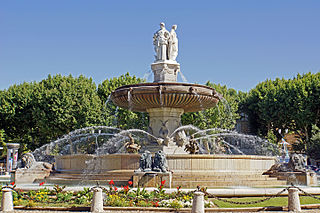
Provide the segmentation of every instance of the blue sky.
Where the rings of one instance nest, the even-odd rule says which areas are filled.
[[[293,78],[297,73],[320,72],[320,1],[316,0],[301,1],[289,0],[271,0],[259,1],[255,0],[161,1],[140,1],[74,0],[38,1],[34,0],[20,1],[0,1],[0,89],[5,89],[14,84],[18,84],[24,81],[40,81],[48,76],[57,74],[78,76],[82,74],[93,79],[98,84],[108,78],[116,77],[127,72],[142,78],[150,69],[150,64],[154,61],[152,39],[153,33],[158,30],[160,22],[165,22],[168,30],[174,24],[178,25],[177,33],[179,40],[179,54],[177,60],[181,65],[181,70],[188,82],[204,84],[208,80],[239,90],[248,91],[261,81],[278,77]]]

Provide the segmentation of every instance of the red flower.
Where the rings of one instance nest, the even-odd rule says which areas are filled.
[[[114,181],[112,179],[109,183],[109,185],[114,185]]]
[[[15,185],[15,182],[11,182],[10,185]]]
[[[128,184],[127,186],[122,187],[124,188],[124,190],[128,190],[129,188]]]
[[[41,186],[45,184],[45,182],[41,182],[40,184],[39,182],[39,186]]]
[[[132,181],[128,181],[129,185],[132,185],[134,183]]]
[[[161,185],[164,185],[166,181],[164,179],[162,182],[161,180]]]
[[[162,189],[163,187],[163,185],[161,185],[160,184],[159,189]]]
[[[117,191],[119,189],[116,187],[114,187],[114,190]]]
[[[160,206],[159,205],[159,202],[158,201],[156,202],[152,202],[152,204],[156,207]]]

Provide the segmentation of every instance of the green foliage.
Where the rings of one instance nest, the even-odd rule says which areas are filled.
[[[130,76],[129,72],[124,75],[119,76],[121,77],[115,77],[111,79],[107,79],[101,83],[98,87],[98,94],[103,102],[106,102],[113,91],[117,88],[122,86],[127,85],[142,83],[144,82],[144,80],[140,78],[136,78],[135,76]]]
[[[266,139],[271,143],[272,143],[276,144],[278,141],[276,136],[273,132],[272,130],[269,130],[266,136]]]
[[[32,139],[31,133],[32,131],[31,127],[35,125],[35,121],[32,116],[32,110],[33,92],[35,88],[35,83],[28,83],[24,83],[19,85],[14,85],[10,87],[6,90],[0,92],[0,129],[4,129],[6,133],[8,141],[18,143],[21,141],[31,141]]]
[[[315,125],[313,125],[312,128],[312,136],[308,144],[307,154],[312,158],[318,160],[320,159],[320,128]]]
[[[147,127],[148,118],[146,113],[136,112],[132,112],[126,109],[119,108],[112,103],[112,101],[108,101],[112,91],[121,86],[141,83],[145,82],[142,78],[137,78],[134,76],[130,77],[129,73],[124,74],[117,78],[107,79],[98,86],[98,94],[101,99],[105,104],[105,117],[107,126],[115,126],[122,129],[128,129],[133,128],[146,129]]]
[[[96,86],[91,79],[85,78],[84,76],[80,76],[76,79],[71,76],[65,77],[58,75],[53,77],[49,76],[48,79],[41,81],[37,91],[35,91],[36,95],[33,114],[33,119],[37,120],[36,128],[41,133],[39,136],[42,141],[49,141],[57,138],[73,130],[80,128],[103,123],[102,115],[102,107],[100,98],[96,93]]]
[[[67,186],[61,186],[57,184],[55,184],[53,188],[54,192],[54,194],[62,193],[63,191],[66,187]]]
[[[198,127],[202,129],[213,128],[219,127],[217,128],[233,129],[235,125],[236,121],[239,117],[238,110],[238,104],[245,94],[237,91],[233,89],[227,88],[227,86],[218,84],[214,84],[209,81],[205,85],[215,88],[215,90],[223,96],[223,99],[219,101],[216,107],[202,111],[191,113],[186,113],[182,115],[182,124],[184,125],[191,124]]]
[[[275,132],[279,129],[288,129],[289,131],[299,135],[302,141],[307,142],[310,138],[313,123],[319,125],[320,107],[320,73],[312,74],[311,72],[303,75],[298,74],[295,78],[287,80],[283,79],[267,80],[258,84],[255,88],[250,91],[248,97],[241,101],[240,108],[242,111],[248,114],[251,122],[251,126],[255,128],[254,132],[263,136],[266,136],[270,131]],[[280,139],[281,135],[277,135],[278,139]]]
[[[83,190],[76,193],[76,197],[74,201],[77,204],[86,204],[91,203],[93,195],[93,192],[90,191],[90,188],[84,187],[84,189]]]
[[[104,123],[102,112],[102,104],[96,90],[96,86],[91,79],[81,76],[77,78],[71,76],[65,76],[57,75],[53,77],[49,75],[47,79],[45,79],[40,82],[25,83],[18,85],[14,85],[5,90],[0,92],[0,128],[4,129],[7,135],[9,141],[22,143],[26,149],[34,149],[71,131],[76,129],[93,125]]]
[[[1,144],[4,143],[5,138],[5,134],[4,130],[0,130],[0,142]]]
[[[60,192],[62,193],[57,193],[56,196],[56,202],[64,202],[68,201],[73,197],[73,193],[71,192]]]
[[[3,147],[0,158],[4,158],[6,155],[6,147],[5,143],[6,145],[5,140],[5,131],[1,129],[0,130],[0,146]]]

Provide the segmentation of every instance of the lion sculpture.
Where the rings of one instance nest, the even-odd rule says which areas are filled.
[[[22,167],[28,169],[29,169],[33,166],[34,166],[36,161],[32,153],[25,153],[22,157]]]
[[[290,158],[288,164],[288,168],[290,171],[299,172],[305,172],[306,170],[306,160],[301,154],[297,154],[295,153],[291,155],[290,154]]]
[[[156,152],[155,155],[153,163],[153,167],[152,170],[156,172],[167,172],[167,166],[168,168],[167,164],[166,157],[163,151],[159,150],[161,151]]]

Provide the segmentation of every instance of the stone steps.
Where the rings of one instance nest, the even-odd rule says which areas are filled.
[[[193,178],[197,178],[197,176],[203,178],[233,178],[237,177],[241,179],[254,178],[268,177],[268,175],[257,174],[249,175],[241,175],[233,174],[235,175],[221,174],[214,174],[200,175],[196,173],[192,175],[188,175],[180,174],[173,173],[173,177],[184,179],[184,178],[186,179]]]
[[[132,173],[131,175],[99,175],[91,174],[87,175],[81,174],[54,174],[47,178],[46,179],[47,182],[51,182],[53,183],[56,181],[64,180],[77,181],[85,181],[94,182],[98,181],[101,182],[101,181],[105,182],[109,182],[110,180],[114,180],[114,182],[125,182],[129,181],[132,177]]]
[[[257,180],[252,180],[248,181],[244,180],[236,181],[238,180],[228,181],[218,181],[212,180],[214,181],[173,181],[174,185],[173,187],[180,186],[183,188],[195,188],[198,186],[211,188],[218,187],[227,187],[238,186],[257,187],[267,187],[274,186],[272,187],[278,186],[282,186],[286,185],[286,181],[270,180],[261,181]]]
[[[223,179],[244,179],[249,180],[253,179],[254,180],[260,180],[275,179],[277,178],[268,177],[267,175],[255,174],[248,175],[244,174],[233,174],[231,175],[227,173],[226,174],[222,173],[220,174],[212,173],[214,174],[207,173],[204,175],[196,173],[190,174],[179,174],[173,173],[173,179],[188,181],[192,179],[195,180],[202,180]],[[70,178],[79,179],[87,178],[90,179],[94,178],[95,179],[117,179],[122,178],[126,179],[129,177],[133,176],[134,172],[132,171],[125,171],[121,172],[110,172],[103,174],[94,174],[96,173],[90,174],[68,173],[53,173],[50,177]]]
[[[67,178],[69,179],[63,178],[48,178],[50,179],[46,179],[46,183],[51,184],[66,185],[70,186],[77,185],[95,185],[98,183],[103,186],[108,187],[109,185],[109,181],[111,180],[105,180],[97,179],[99,180],[93,179],[77,179]],[[115,186],[123,186],[128,185],[128,181],[130,180],[114,180]],[[37,182],[41,182],[39,179]]]
[[[217,180],[215,181],[222,180],[244,180],[249,181],[254,180],[252,181],[259,180],[277,180],[277,178],[271,178],[267,176],[253,177],[242,178],[236,177],[236,176],[232,178],[233,177],[200,177],[188,178],[182,177],[182,178],[173,176],[172,179],[174,181],[200,181]]]
[[[252,187],[267,187],[282,186],[286,185],[286,181],[279,180],[275,177],[270,177],[267,175],[263,175],[259,172],[218,172],[220,171],[210,172],[206,171],[194,172],[186,171],[185,173],[179,172],[173,172],[172,181],[172,187],[180,186],[186,188],[195,188],[199,185],[205,187],[211,188],[220,187],[245,186]],[[114,170],[113,171],[109,171],[103,174],[95,174],[97,173],[89,174],[56,172],[47,177],[45,181],[48,183],[53,183],[63,185],[87,185],[95,185],[98,181],[100,185],[107,186],[110,180],[114,181],[116,186],[127,185],[129,180],[132,180],[132,176],[134,175],[134,170]]]

